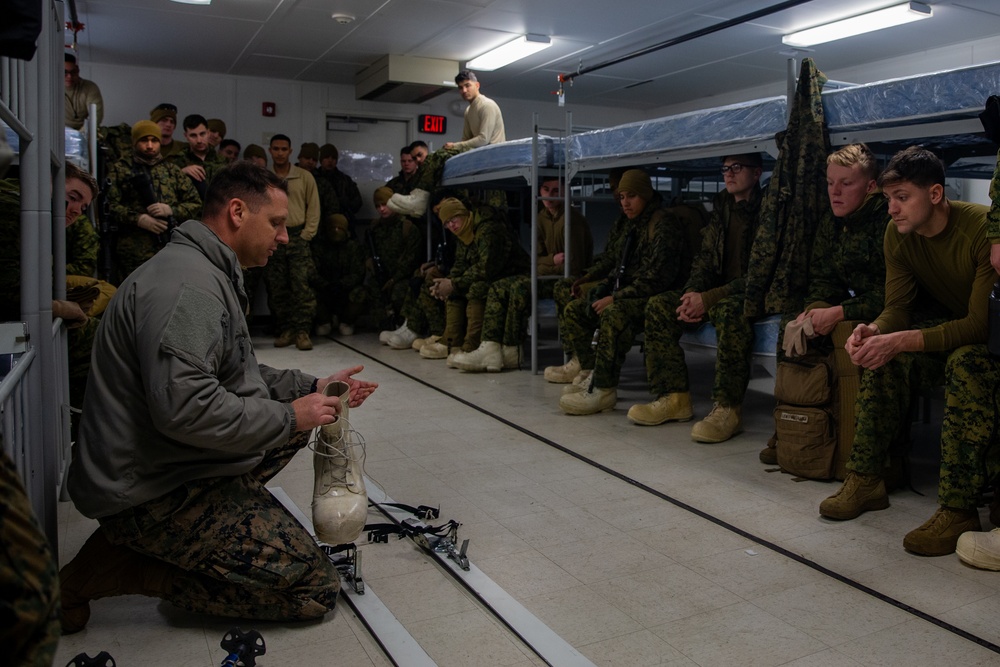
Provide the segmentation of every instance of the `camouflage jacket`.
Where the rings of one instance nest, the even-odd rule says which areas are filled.
[[[616,299],[644,299],[665,291],[678,288],[688,274],[691,253],[679,218],[662,207],[662,199],[657,193],[636,218],[625,222],[624,232],[617,241],[615,263],[599,288],[598,294],[611,294],[622,262],[627,238],[630,233],[635,234],[635,244],[622,273],[618,290],[613,292]]]
[[[591,282],[605,278],[615,269],[619,261],[627,232],[628,218],[621,212],[612,224],[604,250],[595,256],[593,262],[583,273],[581,277],[585,282]]]
[[[100,243],[98,234],[88,216],[81,216],[66,228],[66,275],[92,276],[96,275]]]
[[[997,165],[990,186],[989,193],[992,203],[987,218],[987,237],[994,243],[1000,242],[1000,152],[998,152],[997,159]]]
[[[359,241],[352,237],[340,242],[334,242],[321,225],[321,232],[309,243],[318,275],[316,282],[317,292],[339,291],[346,292],[363,284],[365,276],[365,252]]]
[[[339,211],[352,221],[364,203],[357,185],[349,176],[337,169],[328,172],[321,169],[314,172],[316,180],[325,179],[332,185],[338,201]]]
[[[807,308],[842,305],[846,320],[873,321],[881,312],[884,304],[885,284],[885,262],[883,243],[886,227],[890,219],[887,210],[887,201],[879,191],[869,195],[858,210],[844,218],[837,218],[829,211],[820,223],[812,250],[808,290],[805,302]]]
[[[684,288],[685,292],[712,292],[703,296],[707,308],[726,296],[743,292],[752,243],[754,239],[762,197],[760,189],[755,188],[749,200],[738,202],[726,191],[719,192],[713,202],[713,210],[708,224],[704,229],[701,248],[692,261],[691,274]],[[727,259],[725,255],[726,243],[731,220],[735,216],[741,216],[743,233],[739,245],[741,252],[741,276],[727,283],[723,283]]]
[[[406,195],[411,193],[419,181],[420,174],[418,170],[408,178],[400,171],[398,175],[387,182],[386,186],[393,190],[394,193]]]
[[[449,275],[459,295],[465,295],[474,282],[493,282],[500,278],[527,273],[530,265],[528,255],[515,240],[510,230],[503,221],[495,219],[481,219],[478,213],[474,212],[471,217],[475,236],[469,246],[461,242],[457,242],[455,260]]]
[[[391,218],[374,220],[367,232],[370,238],[366,240],[365,251],[367,259],[373,259],[372,245],[374,245],[386,274],[386,279],[394,283],[409,279],[420,265],[423,251],[423,237],[420,228],[407,219],[397,216]]]
[[[203,167],[206,174],[204,181],[199,182],[190,177],[192,182],[203,201],[208,187],[216,174],[228,164],[222,157],[218,155],[214,148],[209,147],[208,151],[204,160],[198,157],[192,152],[189,144],[185,144],[184,148],[181,152],[172,154],[164,159],[182,169],[188,166],[194,165]]]
[[[197,219],[201,211],[201,199],[190,179],[175,165],[167,161],[163,161],[149,169],[154,192],[157,196],[157,201],[167,204],[172,208],[175,221],[180,224],[189,219]],[[137,232],[150,233],[137,227],[138,215],[147,212],[132,182],[133,168],[146,169],[145,165],[137,164],[129,157],[114,164],[108,172],[111,183],[107,196],[110,204],[110,217],[113,224],[117,225],[120,233]]]

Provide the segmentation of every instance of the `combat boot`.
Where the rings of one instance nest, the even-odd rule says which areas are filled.
[[[1000,571],[1000,528],[995,528],[987,533],[972,531],[964,533],[959,537],[956,548],[956,552],[961,561],[978,568],[995,571]]]
[[[283,332],[275,339],[274,344],[275,347],[281,348],[290,346],[295,340],[295,333],[289,330]]]
[[[617,393],[616,388],[594,388],[587,391],[577,392],[561,396],[559,404],[561,409],[568,415],[588,415],[613,410],[617,401]]]
[[[521,346],[519,345],[501,345],[502,369],[520,369]]]
[[[742,432],[741,405],[731,406],[724,406],[716,402],[711,412],[705,418],[694,425],[691,432],[692,441],[706,443],[717,443],[725,441]]]
[[[449,346],[439,341],[435,342],[426,344],[421,348],[419,353],[422,358],[429,359],[446,359],[449,354]]]
[[[404,322],[402,331],[392,332],[387,338],[387,344],[391,349],[400,350],[410,349],[414,340],[418,337],[417,333],[409,329]]]
[[[90,618],[89,601],[103,598],[129,594],[139,594],[166,599],[170,591],[175,575],[181,570],[167,563],[135,551],[127,547],[112,544],[106,537],[102,528],[98,528],[89,538],[74,558],[60,570],[61,624],[63,634],[71,634],[83,630]]]
[[[415,339],[411,345],[412,349],[418,352],[425,344],[437,342],[441,337],[437,335],[432,335],[426,338],[419,338]]]
[[[761,463],[768,465],[777,465],[778,461],[777,460],[776,445],[777,435],[772,435],[767,444],[759,453],[759,459]]]
[[[298,350],[305,351],[313,350],[313,344],[308,333],[304,331],[299,331],[296,335],[295,343]]]
[[[408,330],[407,322],[405,320],[397,329],[392,331],[386,330],[381,331],[379,335],[379,339],[380,343],[388,345],[389,343],[389,339],[392,335],[401,333],[406,330]]]
[[[325,396],[339,396],[341,404],[341,412],[334,423],[318,427],[313,435],[314,463],[314,490],[312,506],[312,516],[315,533],[320,541],[330,545],[338,545],[353,542],[361,533],[367,520],[367,495],[363,476],[364,444],[349,422],[349,385],[345,382],[338,381],[327,384],[323,392]]]
[[[502,365],[502,355],[500,343],[489,341],[482,341],[477,349],[470,352],[460,352],[454,356],[452,365],[460,370],[468,372],[500,372]]]
[[[570,360],[560,366],[551,366],[544,369],[543,376],[545,380],[551,383],[566,384],[572,382],[581,371],[581,365],[578,357],[574,354]]]
[[[688,421],[693,418],[693,411],[689,392],[672,392],[660,397],[651,403],[634,405],[629,410],[627,416],[629,420],[636,424],[649,426],[661,424],[670,421]]]
[[[569,385],[563,387],[561,391],[562,395],[566,395],[579,392],[587,391],[590,387],[593,370],[581,370]]]
[[[839,520],[848,520],[856,518],[866,511],[875,511],[888,508],[890,504],[885,487],[884,481],[880,476],[871,474],[864,474],[849,470],[842,486],[835,494],[821,502],[819,510],[821,515],[828,518]]]
[[[414,189],[407,195],[397,193],[392,195],[387,203],[387,207],[394,212],[406,216],[419,219],[423,218],[427,212],[427,207],[430,196],[428,191],[421,189]]]
[[[904,538],[903,545],[906,550],[919,555],[930,556],[943,556],[955,552],[958,540],[963,533],[982,530],[977,509],[957,509],[946,507],[939,507],[931,518],[919,527],[909,532]]]

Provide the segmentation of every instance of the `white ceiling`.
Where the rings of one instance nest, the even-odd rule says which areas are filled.
[[[497,98],[551,101],[559,74],[599,65],[643,49],[750,13],[786,3],[775,0],[214,0],[208,7],[180,4],[166,0],[76,0],[78,19],[86,28],[77,35],[82,58],[87,61],[354,85],[354,74],[387,53],[465,61],[527,32],[551,36],[552,47],[522,61],[480,77],[486,93]],[[785,81],[789,50],[780,43],[783,33],[900,2],[896,0],[811,0],[801,5],[578,77],[566,94],[573,103],[647,109]],[[1000,35],[1000,0],[929,0],[935,15],[929,20],[819,46],[796,57],[811,55],[822,70],[831,71]],[[352,24],[340,25],[330,17],[334,12],[355,16]]]

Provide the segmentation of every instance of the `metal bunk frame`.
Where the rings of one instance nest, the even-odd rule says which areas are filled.
[[[21,315],[27,329],[29,349],[18,357],[15,368],[0,383],[0,420],[4,451],[10,455],[23,479],[37,517],[53,549],[57,553],[57,506],[61,460],[69,442],[68,404],[68,373],[66,365],[66,335],[59,320],[52,321],[51,298],[65,298],[65,251],[63,85],[56,73],[63,47],[63,2],[42,0],[42,29],[34,57],[28,61],[0,57],[0,117],[19,137],[19,165],[21,184]]]

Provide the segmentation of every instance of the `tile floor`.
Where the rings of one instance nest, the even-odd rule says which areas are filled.
[[[935,425],[915,425],[915,489],[892,493],[892,508],[840,524],[819,518],[816,505],[836,488],[835,484],[794,480],[759,463],[756,454],[770,435],[772,398],[751,390],[744,407],[745,433],[717,446],[692,443],[689,423],[647,428],[630,425],[624,414],[631,404],[647,400],[638,349],[628,357],[616,411],[588,417],[566,417],[556,407],[561,388],[525,371],[485,375],[464,374],[409,352],[380,347],[373,333],[336,340],[318,340],[315,351],[275,350],[267,338],[256,339],[259,360],[277,367],[297,366],[319,376],[360,361],[380,389],[350,419],[367,440],[367,471],[397,502],[440,505],[442,518],[461,521],[460,538],[470,538],[470,560],[536,616],[597,665],[781,665],[810,666],[1000,664],[1000,574],[966,568],[955,557],[921,558],[903,551],[902,535],[929,517],[936,505]],[[363,545],[365,580],[425,651],[440,665],[532,665],[545,664],[410,541]],[[235,622],[191,616],[151,598],[127,597],[97,601],[87,630],[62,639],[55,664],[63,665],[80,652],[110,651],[120,665],[217,666],[225,656],[218,641]],[[361,666],[391,664],[346,604],[317,624],[241,623],[261,630],[268,647],[258,665]],[[273,482],[308,512],[312,487],[311,459],[304,452]],[[70,559],[95,526],[66,503],[61,506],[60,559]],[[697,416],[707,413],[712,364],[707,357],[690,355]],[[547,349],[544,362],[556,362],[556,352]]]

